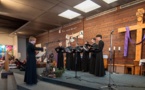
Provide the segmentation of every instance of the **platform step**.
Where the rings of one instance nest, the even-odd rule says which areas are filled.
[[[38,79],[45,82],[52,83],[54,84],[63,86],[73,88],[79,90],[98,90],[96,88],[86,87],[88,86],[83,86],[71,83],[60,81],[53,79],[40,76],[38,76]]]

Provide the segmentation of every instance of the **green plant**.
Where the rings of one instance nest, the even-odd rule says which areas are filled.
[[[65,70],[66,69],[62,69],[60,70],[56,68],[56,71],[53,73],[57,76],[55,77],[61,77]]]

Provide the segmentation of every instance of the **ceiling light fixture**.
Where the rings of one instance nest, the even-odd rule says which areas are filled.
[[[90,0],[85,0],[85,1],[73,7],[75,8],[86,13],[87,13],[96,9],[100,8],[101,6]]]
[[[119,0],[102,0],[108,4],[110,4]]]
[[[72,19],[77,17],[81,15],[81,14],[78,13],[71,10],[67,10],[63,12],[58,15],[59,16],[69,19]]]

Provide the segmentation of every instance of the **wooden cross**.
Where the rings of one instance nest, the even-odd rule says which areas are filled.
[[[145,24],[143,22],[143,15],[145,12],[145,11],[142,7],[141,9],[138,9],[136,13],[137,19],[137,25],[135,25],[129,26],[130,31],[132,31],[136,30],[136,43],[140,43],[138,42],[142,41],[143,29],[144,27],[145,29]],[[135,60],[134,59],[135,69],[135,74],[137,74],[137,76],[140,72],[139,66],[138,65],[140,64],[138,64],[141,59],[141,56],[142,44],[138,44],[140,45],[136,45]],[[126,27],[121,27],[123,28],[119,28],[118,31],[119,33],[124,32],[126,32]]]

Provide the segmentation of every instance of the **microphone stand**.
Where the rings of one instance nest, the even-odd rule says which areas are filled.
[[[113,51],[112,46],[113,48],[112,43],[112,38],[114,30],[112,30],[110,34],[110,47],[111,49],[110,54],[110,58],[109,62],[110,66],[108,70],[109,74],[109,82],[107,86],[103,86],[99,88],[101,89],[105,89],[108,88],[110,90],[119,90],[115,87],[116,85],[115,84],[111,84],[111,78],[112,80],[111,75],[111,65],[113,62]]]
[[[73,77],[81,81],[80,77],[78,76],[77,75],[77,68],[78,62],[77,64],[78,60],[78,56],[77,58],[78,54],[78,52],[75,52],[76,54],[75,67],[75,77]],[[78,35],[76,38],[76,45],[78,42]]]

